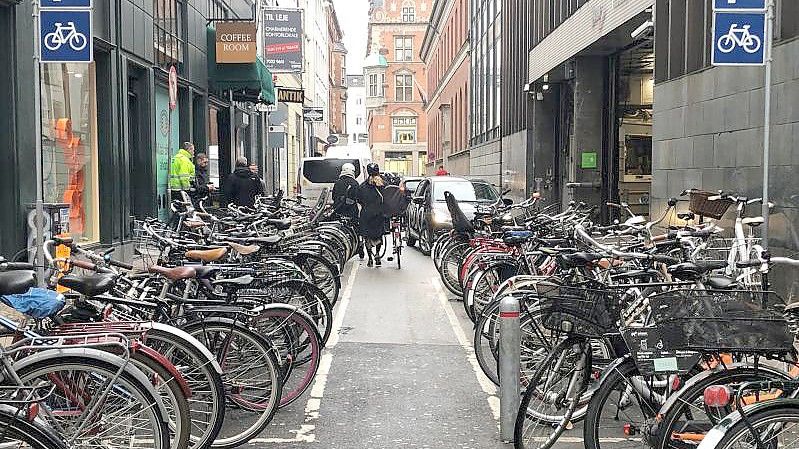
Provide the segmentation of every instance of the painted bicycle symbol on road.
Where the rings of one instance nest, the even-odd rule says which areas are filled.
[[[86,35],[77,31],[76,27],[74,22],[69,22],[65,25],[59,22],[55,22],[55,30],[45,35],[44,40],[45,47],[51,51],[57,51],[64,45],[68,45],[75,51],[80,51],[84,49],[89,42]]]
[[[746,52],[752,54],[757,53],[760,49],[762,45],[761,39],[757,36],[750,33],[751,25],[744,25],[740,27],[733,22],[728,33],[720,37],[717,42],[717,49],[723,53],[731,53],[736,47],[740,47]]]

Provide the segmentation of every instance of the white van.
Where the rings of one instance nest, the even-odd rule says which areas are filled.
[[[367,145],[343,145],[330,147],[324,157],[311,157],[303,158],[300,165],[298,176],[299,193],[305,198],[304,204],[315,204],[324,187],[331,190],[339,176],[342,165],[349,162],[355,166],[356,180],[360,183],[364,181],[366,176],[366,165],[372,161],[371,152]]]

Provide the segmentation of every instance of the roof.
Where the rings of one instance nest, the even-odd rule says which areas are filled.
[[[381,54],[372,52],[374,53],[369,54],[365,60],[363,65],[365,68],[370,67],[388,67],[387,59]]]

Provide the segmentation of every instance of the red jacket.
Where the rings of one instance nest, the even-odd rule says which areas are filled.
[[[435,175],[438,176],[448,176],[449,174],[450,173],[446,170],[444,169],[440,169],[436,171]]]

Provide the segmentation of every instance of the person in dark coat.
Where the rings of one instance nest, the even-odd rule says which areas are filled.
[[[249,168],[247,158],[241,157],[236,160],[236,167],[233,173],[228,176],[226,183],[223,189],[226,204],[232,203],[236,205],[250,208],[254,207],[256,196],[263,194],[264,190],[262,183],[258,176],[252,173]]]
[[[357,201],[358,201],[359,184],[355,178],[355,166],[349,162],[342,165],[340,176],[333,186],[332,195],[334,213],[339,216],[357,219],[359,214]]]
[[[210,179],[209,166],[209,157],[204,153],[198,153],[195,157],[195,174],[194,187],[191,195],[196,205],[201,201],[209,196],[211,192],[215,190],[215,187]]]
[[[382,239],[384,232],[384,204],[383,191],[385,184],[383,178],[380,174],[379,167],[376,163],[369,163],[367,167],[367,179],[361,185],[358,192],[358,201],[361,206],[359,225],[359,233],[363,237],[369,260],[367,266],[371,267],[373,264],[380,267],[381,261],[379,255],[382,248]]]

